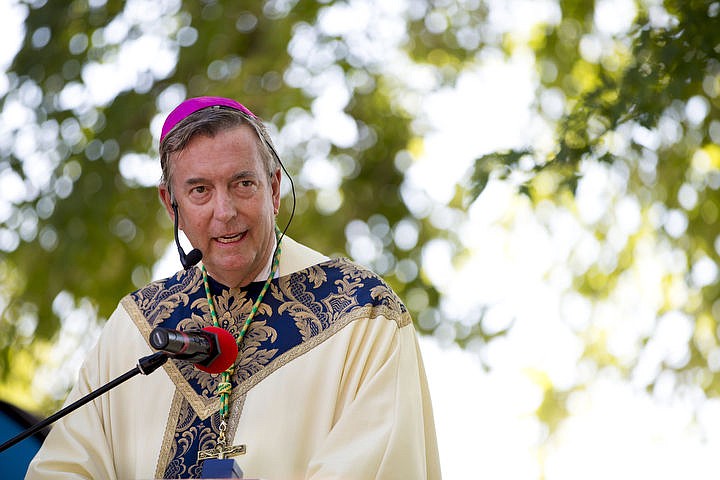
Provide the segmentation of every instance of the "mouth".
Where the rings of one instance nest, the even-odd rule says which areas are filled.
[[[243,232],[239,233],[228,235],[217,237],[213,239],[219,243],[226,244],[234,243],[242,240],[245,236],[247,232]]]

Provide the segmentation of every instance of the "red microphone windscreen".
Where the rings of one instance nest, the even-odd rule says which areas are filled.
[[[220,373],[226,370],[234,363],[238,353],[238,347],[235,338],[226,330],[219,327],[209,326],[202,329],[203,330],[215,334],[218,340],[219,354],[213,361],[206,365],[195,364],[195,367],[208,373],[215,374]]]

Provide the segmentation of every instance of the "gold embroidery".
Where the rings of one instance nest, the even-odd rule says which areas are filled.
[[[154,477],[159,478],[163,477],[170,459],[173,458],[176,448],[174,442],[174,438],[176,429],[181,412],[181,407],[183,403],[183,397],[178,390],[176,390],[172,401],[167,423],[157,464]]]
[[[328,295],[318,302],[314,293],[308,290],[308,283],[312,284],[312,288],[317,289],[319,286],[318,282],[327,280],[326,272],[319,266],[309,268],[306,272],[299,272],[280,281],[277,291],[273,292],[276,298],[284,300],[278,310],[278,314],[288,312],[293,319],[304,341],[316,336],[330,325],[335,323],[341,318],[358,305],[355,293],[362,285],[359,279],[352,279],[347,275],[336,281],[337,291]]]
[[[138,291],[135,297],[128,295],[120,301],[147,342],[151,331],[159,323],[158,318],[167,319],[174,310],[181,306],[188,305],[190,297],[200,291],[202,284],[202,276],[198,273],[200,269],[194,269],[186,274],[190,276],[185,284],[180,283],[172,287],[168,292],[158,287],[163,282],[156,282],[145,288]],[[165,371],[183,396],[190,404],[201,419],[205,419],[218,409],[219,401],[214,394],[218,378],[197,369],[190,363],[171,359],[163,365]],[[209,325],[209,316],[205,319],[193,314],[190,318],[181,320],[177,325],[183,329],[190,326],[199,327]],[[190,383],[192,381],[196,382],[203,387],[199,395]],[[138,304],[137,299],[148,310],[141,310]],[[175,278],[179,280],[182,278],[179,273]]]
[[[262,304],[256,321],[251,324],[236,363],[228,429],[229,438],[233,439],[237,431],[247,392],[278,369],[321,344],[350,323],[360,319],[384,317],[402,327],[412,323],[409,313],[396,295],[371,272],[345,260],[333,260],[281,278],[271,284],[268,294],[276,301]],[[199,371],[191,363],[170,361],[166,363],[165,370],[176,387],[155,476],[160,477],[166,473],[191,472],[200,468],[198,463],[186,466],[185,462],[194,462],[191,455],[182,455],[189,448],[203,450],[215,447],[217,426],[216,419],[219,402],[214,394],[218,377]],[[202,285],[202,276],[192,273],[189,278],[175,277],[187,283],[164,293],[158,288],[144,288],[133,298],[127,297],[122,303],[146,340],[153,326],[170,316],[170,312],[179,307],[186,307],[188,317],[178,321],[178,328],[201,328],[211,323],[206,301],[196,294]],[[222,291],[216,298],[216,305],[222,327],[236,334],[240,326],[236,324],[239,318],[244,318],[252,305],[245,290]],[[278,339],[278,329],[281,322],[292,322],[302,341],[282,352],[273,346]],[[332,269],[341,274],[330,283],[327,273]],[[369,287],[362,295],[364,306],[358,302],[358,293]]]
[[[267,366],[277,353],[278,349],[268,349],[260,348],[263,343],[274,343],[277,339],[277,331],[273,328],[267,325],[266,321],[261,321],[257,320],[251,324],[245,337],[243,347],[236,365],[236,377],[237,383],[241,383],[248,378],[262,369]]]

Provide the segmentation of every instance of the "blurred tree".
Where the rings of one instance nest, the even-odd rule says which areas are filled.
[[[489,154],[476,160],[471,197],[475,199],[492,179],[523,178],[515,185],[535,202],[551,201],[567,205],[568,195],[574,197],[586,171],[599,167],[611,173],[620,185],[616,196],[637,206],[642,218],[633,232],[618,241],[618,215],[613,207],[588,223],[604,251],[614,251],[612,263],[601,259],[576,272],[574,289],[594,299],[608,298],[641,257],[650,234],[653,243],[671,253],[676,268],[663,273],[663,300],[656,310],[655,328],[647,329],[639,340],[639,353],[628,358],[614,353],[601,329],[586,333],[585,358],[599,368],[612,366],[652,392],[662,378],[679,387],[701,388],[710,397],[720,393],[718,371],[718,319],[720,315],[720,285],[718,271],[720,248],[717,225],[720,202],[720,63],[720,2],[704,0],[667,0],[663,2],[636,2],[634,20],[616,30],[602,22],[608,15],[596,9],[618,3],[594,1],[559,0],[561,17],[556,24],[539,26],[532,43],[540,82],[536,104],[538,113],[557,127],[550,148],[528,145],[527,149]],[[686,355],[658,353],[654,337],[663,318],[685,318],[693,327],[687,338]],[[549,389],[539,415],[551,424],[556,423],[567,392]],[[508,52],[517,46],[510,37],[504,42]],[[616,10],[609,15],[616,21],[623,13]]]

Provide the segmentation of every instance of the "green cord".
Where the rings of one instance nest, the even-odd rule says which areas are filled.
[[[277,227],[276,230],[276,239],[278,243],[273,259],[271,271],[248,316],[236,340],[239,349],[243,339],[255,315],[258,310],[263,298],[271,283],[277,271],[281,250],[280,243],[282,239],[279,237]],[[232,388],[230,378],[233,372],[232,364],[226,371],[222,372],[220,382],[218,383],[217,392],[220,398],[220,413],[223,419],[227,418],[229,411],[229,399]],[[206,295],[212,320],[215,327],[220,327],[217,315],[210,290],[206,268],[203,264],[201,268]]]

